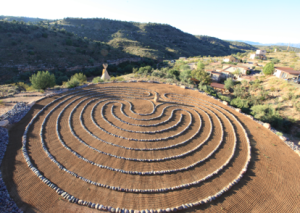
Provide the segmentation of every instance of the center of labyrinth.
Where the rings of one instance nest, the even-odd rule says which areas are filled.
[[[205,100],[184,95],[154,91],[145,88],[110,86],[105,84],[74,91],[54,98],[35,115],[26,128],[23,137],[23,153],[29,167],[38,177],[42,181],[70,202],[101,210],[107,210],[113,212],[169,212],[188,208],[206,203],[218,198],[240,180],[246,171],[250,160],[250,144],[246,131],[233,114],[221,107]],[[158,92],[161,98],[159,102],[152,102]]]

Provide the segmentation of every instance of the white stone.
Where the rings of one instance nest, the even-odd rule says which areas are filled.
[[[9,121],[7,120],[2,120],[4,121],[0,121],[0,127],[6,127],[9,123]]]
[[[228,102],[224,101],[222,103],[227,106],[228,104]]]
[[[282,141],[286,141],[286,138],[284,136],[280,136],[280,138]]]
[[[237,108],[234,110],[238,112],[241,113],[241,109],[240,108]]]
[[[268,123],[264,123],[263,126],[268,129],[272,128],[270,127],[272,126]]]

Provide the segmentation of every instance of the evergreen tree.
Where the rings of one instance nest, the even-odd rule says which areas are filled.
[[[36,89],[43,89],[43,90],[47,88],[55,86],[55,82],[56,82],[54,74],[51,74],[47,71],[38,71],[38,73],[37,74],[33,74],[30,78],[30,82],[31,82],[33,88]]]

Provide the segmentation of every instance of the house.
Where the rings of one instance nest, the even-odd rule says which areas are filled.
[[[256,66],[254,64],[242,63],[238,63],[237,66],[246,67],[244,68],[252,69],[253,66]]]
[[[256,54],[259,55],[266,55],[266,50],[256,50]]]
[[[216,83],[214,82],[210,84],[210,86],[217,90],[225,91],[225,89],[224,84]]]
[[[255,54],[251,54],[250,57],[250,59],[256,59],[257,58],[262,59],[266,59],[266,50],[256,50],[256,53]]]
[[[224,57],[223,60],[223,62],[236,62],[240,61],[236,58],[232,56],[227,56],[229,57]]]
[[[241,74],[243,75],[247,75],[247,72],[251,70],[246,66],[232,65],[224,65],[223,68],[222,72],[223,71],[227,71],[231,73],[236,72],[234,71],[240,70]]]
[[[206,72],[210,73],[210,74],[212,81],[218,82],[222,81],[221,80],[222,73],[218,72],[214,70],[206,70]]]
[[[300,76],[300,71],[297,71],[292,68],[286,67],[275,67],[274,75],[279,78],[286,79],[298,79],[295,81],[299,82]]]

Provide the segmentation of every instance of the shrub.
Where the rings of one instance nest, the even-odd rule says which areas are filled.
[[[31,82],[33,88],[36,89],[41,89],[45,90],[47,88],[55,86],[55,78],[54,74],[51,74],[47,71],[38,71],[38,73],[37,74],[33,74],[30,78],[30,82]]]
[[[270,60],[273,64],[276,64],[280,62],[280,60],[276,58],[274,58]]]
[[[295,103],[294,102],[294,106],[296,110],[300,112],[300,101]]]
[[[92,83],[97,83],[104,82],[104,80],[102,80],[100,76],[93,78]]]
[[[56,80],[56,84],[58,85],[62,85],[62,83],[68,81],[68,77],[66,76],[59,76]]]
[[[238,98],[232,99],[230,103],[230,105],[237,107],[241,109],[245,112],[248,112],[249,110],[249,100],[243,99],[242,100],[239,96]]]
[[[138,74],[142,74],[147,75],[151,73],[152,67],[150,66],[143,66],[145,67],[140,67],[138,71]]]
[[[263,73],[266,75],[272,75],[274,71],[274,64],[271,62],[270,62],[266,64],[263,69]]]
[[[232,89],[234,85],[234,82],[232,78],[227,78],[224,82],[224,87],[228,90]]]
[[[151,76],[162,78],[165,77],[165,74],[162,72],[158,70],[157,70],[153,72],[152,72]]]
[[[172,69],[168,71],[168,75],[169,74],[176,77],[177,79],[179,77],[180,73],[180,71],[173,69]]]
[[[78,79],[74,78],[72,78],[67,82],[66,82],[65,86],[68,88],[73,88],[79,86],[80,83]]]
[[[246,98],[250,95],[249,94],[246,88],[240,85],[236,85],[234,88],[234,92],[232,93],[237,97]]]
[[[289,132],[292,122],[286,119],[282,118],[276,110],[276,109],[269,105],[258,105],[251,107],[252,112],[251,113],[254,117],[255,118],[261,120],[261,121],[270,123],[272,126],[285,132]]]
[[[229,103],[231,102],[231,97],[229,96],[222,95],[218,95],[218,98]]]
[[[16,84],[16,85],[18,89],[18,90],[22,91],[26,91],[26,89],[30,86],[28,85],[23,82],[19,82],[17,83]]]
[[[190,83],[191,74],[191,70],[185,70],[181,72],[180,75],[180,79],[181,81],[186,83]]]
[[[82,73],[78,73],[74,74],[71,78],[77,79],[79,82],[80,83],[86,82],[87,80],[86,76]]]

